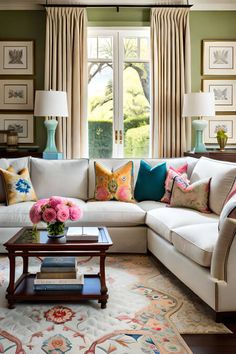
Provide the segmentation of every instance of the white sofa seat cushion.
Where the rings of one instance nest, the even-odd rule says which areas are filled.
[[[236,164],[234,163],[215,160],[204,157],[201,157],[197,163],[193,171],[190,181],[191,184],[201,179],[207,178],[211,178],[210,189],[209,202],[209,206],[212,211],[220,216],[222,209],[227,197],[231,190],[235,182],[236,178]]]
[[[31,180],[35,190],[36,194],[39,199],[46,198],[53,196],[57,196],[77,198],[79,199],[86,200],[88,199],[87,191],[88,185],[88,159],[70,160],[47,160],[35,158],[31,158]]]
[[[147,201],[143,201],[138,203],[138,206],[143,210],[147,212],[147,211],[160,208],[165,208],[166,206],[166,204],[161,202],[153,201],[149,200]]]
[[[165,207],[157,209],[148,211],[146,217],[146,223],[148,227],[149,227],[159,235],[167,240],[172,243],[172,231],[173,229],[187,225],[199,224],[208,223],[214,223],[218,222],[219,217],[214,214],[204,214],[194,210],[189,209]]]
[[[88,201],[86,205],[86,211],[84,217],[84,223],[92,225],[117,226],[130,226],[143,225],[145,221],[145,213],[138,205],[134,203],[130,203],[115,201]]]
[[[32,226],[32,223],[29,217],[29,213],[30,209],[34,203],[35,202],[21,202],[23,203],[18,203],[13,205],[7,206],[6,206],[2,204],[0,206],[0,223],[1,227],[19,227]],[[86,209],[86,204],[84,201],[74,198],[69,198],[67,199],[72,201],[78,205],[84,210]],[[41,223],[40,222],[39,227],[46,227],[46,223]],[[67,224],[71,226],[75,225],[72,221],[71,222]],[[85,210],[83,214],[86,214]]]
[[[206,267],[210,267],[211,263],[212,254],[218,238],[218,223],[207,223],[209,224],[191,225],[177,228],[172,231],[172,242],[175,248],[184,255],[200,265]]]

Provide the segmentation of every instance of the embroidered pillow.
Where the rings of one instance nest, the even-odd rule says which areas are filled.
[[[210,211],[208,205],[209,200],[210,180],[212,180],[208,178],[206,179],[200,180],[192,184],[187,184],[187,182],[182,180],[181,182],[177,181],[182,177],[178,176],[178,180],[176,177],[174,180],[171,197],[170,204],[171,207],[184,207],[192,209],[199,211],[203,213],[209,213]],[[186,183],[186,186],[183,184]]]
[[[11,165],[6,171],[0,168],[0,172],[2,176],[4,182],[7,204],[10,205],[22,202],[31,201],[36,201],[37,199],[30,178],[28,168],[21,169],[17,175]]]
[[[188,164],[186,164],[176,169],[170,166],[168,172],[167,171],[167,176],[165,182],[165,193],[161,201],[162,202],[169,204],[170,202],[171,197],[171,193],[173,185],[174,178],[177,178],[181,184],[181,180],[184,179],[183,184],[185,187],[185,181],[188,182],[187,176],[187,172]],[[178,177],[182,177],[182,179],[178,179]]]
[[[103,201],[114,200],[126,202],[131,202],[133,199],[132,189],[133,185],[133,162],[129,160],[129,162],[115,170],[116,171],[111,171],[107,169],[99,163],[95,162],[95,199],[99,201]]]
[[[161,199],[165,191],[164,187],[166,176],[166,162],[160,163],[153,167],[146,162],[141,160],[134,192],[134,196],[137,201],[149,200],[158,201]]]

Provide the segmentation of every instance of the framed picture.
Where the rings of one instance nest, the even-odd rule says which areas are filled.
[[[207,117],[203,117],[205,118],[203,119],[208,121],[208,125],[204,133],[204,139],[205,143],[211,144],[215,144],[217,143],[216,134],[216,128],[219,126],[223,126],[227,129],[228,140],[227,144],[236,144],[236,115],[223,115],[225,116]]]
[[[211,80],[205,79],[207,80],[203,80],[203,91],[206,92],[213,92],[215,97],[215,110],[219,112],[224,111],[232,111],[230,112],[236,111],[236,80],[224,80],[226,79]]]
[[[19,143],[33,143],[34,141],[34,124],[33,115],[31,114],[0,114],[0,130],[12,130],[17,131],[18,135],[18,139]]]
[[[225,41],[203,40],[203,75],[236,75],[236,41]]]
[[[33,75],[33,41],[0,41],[0,75]]]
[[[0,109],[5,110],[33,110],[33,80],[0,80]]]

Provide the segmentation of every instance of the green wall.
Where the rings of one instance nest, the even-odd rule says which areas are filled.
[[[191,42],[192,52],[192,91],[198,91],[201,87],[201,45],[202,39],[236,39],[236,11],[191,11],[190,16]],[[44,75],[44,51],[45,29],[45,11],[0,11],[0,39],[20,39],[33,39],[35,42],[35,73],[34,77],[35,83],[35,89],[43,89]],[[150,10],[146,8],[120,8],[118,13],[116,8],[88,9],[88,26],[123,26],[127,27],[132,26],[149,26],[150,22]],[[35,124],[35,144],[39,145],[42,151],[45,144],[45,132],[42,119],[37,118]]]
[[[34,89],[43,89],[44,81],[44,52],[45,30],[45,23],[46,17],[44,11],[0,11],[0,40],[34,40],[34,75],[16,76],[0,76],[3,78],[34,79]],[[35,128],[35,140],[34,145],[39,145],[41,150],[45,144],[46,139],[45,136],[45,132],[42,118],[34,118],[35,120],[34,124]]]

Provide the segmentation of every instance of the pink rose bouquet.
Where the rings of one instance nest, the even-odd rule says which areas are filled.
[[[47,223],[48,236],[53,236],[55,237],[64,234],[65,222],[68,220],[75,221],[79,220],[82,216],[82,211],[80,207],[72,202],[66,199],[61,197],[54,196],[47,199],[42,199],[36,202],[31,208],[29,213],[30,219],[34,225],[34,229],[36,229],[39,222],[43,222]]]

